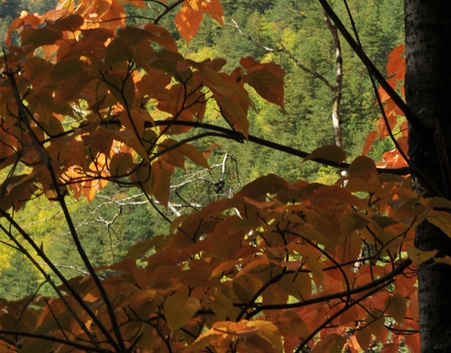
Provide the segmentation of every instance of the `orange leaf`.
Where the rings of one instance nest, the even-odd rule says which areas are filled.
[[[125,257],[127,259],[137,260],[139,258],[143,256],[153,247],[153,243],[151,239],[146,239],[144,240],[139,242],[135,244],[129,248]]]
[[[209,0],[205,1],[202,1],[201,6],[202,11],[209,15],[210,17],[218,22],[222,25],[224,25],[224,11],[222,6],[219,0]]]
[[[174,167],[166,162],[161,158],[152,164],[152,174],[153,180],[152,193],[159,202],[166,207],[168,203],[169,199],[170,189],[170,181],[172,174],[174,170]]]
[[[144,0],[129,0],[129,4],[130,3],[136,7],[141,8],[147,8],[146,3],[148,1]]]
[[[390,114],[386,116],[389,124],[388,128],[384,118],[382,116],[378,121],[378,129],[380,136],[381,140],[384,140],[388,135],[389,137],[389,128],[391,132],[396,127],[397,123],[397,116],[394,114]]]
[[[346,159],[346,155],[343,150],[335,145],[325,145],[316,149],[303,159],[302,163],[311,160],[318,159],[322,159],[337,163],[337,165],[344,161]]]
[[[233,72],[230,76],[224,73],[219,73],[207,63],[200,65],[199,69],[201,72],[201,78],[205,85],[211,90],[218,105],[224,117],[230,125],[247,136],[249,131],[249,122],[247,118],[247,112],[251,102],[247,91],[237,82]]]
[[[362,349],[360,346],[358,341],[355,335],[352,335],[348,338],[347,343],[347,347],[350,349],[351,353],[357,353],[361,351]]]
[[[378,132],[374,130],[367,136],[364,147],[363,148],[361,153],[363,156],[367,156],[375,140],[378,136]]]
[[[252,86],[260,96],[270,102],[278,105],[284,109],[284,82],[285,70],[275,63],[258,63],[253,58],[248,57],[240,60],[242,66],[247,69],[246,73],[243,77],[245,82]]]
[[[403,79],[405,75],[405,60],[403,56],[404,52],[404,45],[400,45],[393,49],[392,51],[389,55],[388,63],[386,68],[388,77],[392,77],[396,75],[396,78]]]
[[[83,24],[84,20],[81,16],[77,15],[71,14],[55,21],[53,21],[49,19],[48,18],[46,22],[48,26],[48,27],[54,31],[68,31],[73,32],[80,28]]]
[[[235,198],[240,198],[246,196],[254,200],[261,201],[266,201],[267,194],[275,194],[282,190],[286,190],[289,186],[288,182],[284,179],[274,174],[268,174],[257,179],[248,184],[242,188],[242,190],[235,195]]]
[[[326,352],[333,353],[341,353],[343,347],[346,342],[346,338],[343,337],[337,334],[330,334],[320,340],[315,346],[311,353],[322,353]]]
[[[193,10],[190,6],[183,6],[176,15],[174,21],[178,31],[187,44],[188,45],[190,40],[195,36],[200,25],[202,18],[202,12]]]
[[[411,353],[420,353],[420,340],[419,333],[415,334],[409,334],[404,336],[404,340]]]

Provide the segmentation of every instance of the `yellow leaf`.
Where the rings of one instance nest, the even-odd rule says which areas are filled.
[[[440,263],[450,265],[451,267],[451,258],[450,256],[446,256],[442,258],[436,258],[435,261],[436,263]]]
[[[451,238],[451,215],[449,212],[439,211],[431,211],[431,213],[427,216],[427,220],[434,225],[439,228],[447,235]]]
[[[258,329],[257,334],[267,342],[269,343],[274,350],[274,352],[283,352],[282,344],[282,340],[277,327],[273,323],[269,321],[259,320],[249,321],[245,325],[251,329]]]
[[[406,249],[408,253],[409,257],[415,264],[420,265],[425,262],[429,260],[435,256],[437,254],[438,250],[423,251],[419,249],[409,245],[406,245]]]
[[[186,295],[178,292],[166,299],[165,304],[164,302],[165,317],[170,328],[173,332],[188,323],[192,319],[195,314],[201,307],[199,300],[195,298]]]

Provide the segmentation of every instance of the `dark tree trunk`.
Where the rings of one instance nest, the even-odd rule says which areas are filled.
[[[426,196],[434,196],[438,193],[450,199],[451,191],[451,170],[449,158],[451,153],[451,0],[405,0],[406,62],[406,97],[408,106],[419,118],[409,120],[409,155],[414,166],[424,175],[425,179],[419,181],[420,186],[427,190]],[[434,264],[420,269],[418,274],[419,280],[420,323],[421,353],[451,352],[451,266]],[[451,242],[449,237],[430,224],[426,223],[416,229],[416,245],[423,250],[438,249],[440,256],[451,255]],[[435,187],[435,192],[431,191]]]

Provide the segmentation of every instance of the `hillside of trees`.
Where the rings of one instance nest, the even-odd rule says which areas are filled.
[[[0,102],[2,117],[0,235],[0,339],[6,351],[32,352],[38,340],[45,351],[142,352],[352,352],[416,352],[419,348],[415,266],[449,261],[434,250],[420,251],[414,247],[414,229],[427,221],[449,234],[447,199],[415,194],[409,174],[422,175],[403,159],[402,149],[395,149],[396,138],[407,139],[402,107],[392,108],[396,91],[403,95],[403,1],[331,1],[345,27],[352,28],[361,51],[344,39],[336,22],[318,1],[265,0],[253,1],[189,1],[157,2],[127,1],[93,2],[4,0],[0,5],[0,30],[5,46]],[[362,51],[386,77],[394,92],[380,92],[390,121],[381,127],[381,106],[376,99],[377,86],[362,61]],[[391,150],[393,162],[377,163]],[[379,136],[369,149],[368,135]],[[22,316],[30,320],[23,329]]]
[[[205,19],[189,46],[179,37],[171,16],[164,17],[163,23],[178,40],[181,53],[196,60],[219,57],[227,57],[226,70],[234,68],[242,57],[250,56],[261,62],[275,61],[285,69],[285,110],[265,102],[255,93],[252,98],[255,104],[249,112],[250,132],[254,135],[305,151],[311,151],[322,145],[335,143],[331,116],[334,92],[324,81],[334,86],[336,77],[335,47],[331,33],[327,27],[320,5],[315,0],[299,2],[287,0],[246,2],[222,1],[225,13],[225,27],[210,18]],[[156,204],[152,205],[136,190],[107,187],[91,204],[79,200],[71,205],[78,215],[76,221],[86,238],[88,251],[96,265],[104,265],[120,257],[131,244],[145,237],[164,232],[168,222],[157,213],[162,211],[168,219],[172,219],[179,213],[189,212],[223,196],[232,196],[242,186],[260,176],[274,172],[292,182],[303,177],[314,182],[333,183],[339,174],[336,169],[309,162],[301,164],[298,157],[246,142],[237,149],[235,142],[226,140],[216,141],[202,141],[202,147],[207,148],[214,142],[213,154],[215,169],[203,172],[193,165],[188,165],[187,172],[178,172],[174,185],[181,185],[173,190],[171,198],[174,207],[167,210]],[[344,40],[342,44],[343,70],[342,98],[339,115],[344,147],[349,161],[361,154],[362,147],[369,132],[373,130],[380,113],[371,90],[371,82],[363,65]],[[369,56],[379,68],[385,68],[389,52],[403,41],[402,1],[350,1],[361,41]],[[82,265],[79,260],[62,251],[70,240],[63,229],[61,214],[50,205],[38,201],[20,216],[29,218],[29,231],[42,240],[54,253],[55,263],[66,265],[64,272],[76,275]],[[6,250],[3,259],[0,295],[14,299],[32,293],[41,279],[19,253]],[[55,6],[56,1],[20,1],[6,0],[0,4],[0,33],[3,37],[9,23],[23,11],[42,13]],[[142,9],[128,6],[128,23],[132,24],[155,15],[151,9]],[[394,148],[389,139],[375,143],[370,155],[378,160],[384,152]],[[212,112],[208,115],[209,122],[219,118],[218,113]],[[218,182],[225,184],[218,189]],[[49,226],[55,231],[49,234]],[[17,281],[25,273],[23,280]]]

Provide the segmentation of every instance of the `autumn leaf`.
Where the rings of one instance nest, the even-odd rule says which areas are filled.
[[[165,317],[168,323],[169,327],[173,332],[187,324],[191,320],[195,314],[201,307],[199,300],[195,298],[191,297],[179,292],[177,292],[165,300],[165,304],[164,302]]]
[[[415,264],[420,265],[427,261],[431,259],[437,254],[438,250],[423,251],[414,247],[407,245],[406,244],[406,249],[408,253],[409,257]]]
[[[134,165],[132,157],[129,153],[118,153],[112,156],[109,168],[111,175],[119,177],[124,176],[126,176],[133,166]]]
[[[190,41],[196,34],[202,20],[202,12],[194,10],[191,6],[183,6],[176,15],[174,21],[178,31],[187,44],[188,45]]]
[[[310,352],[313,353],[320,353],[324,352],[337,353],[341,353],[344,345],[346,341],[346,338],[336,334],[330,334],[323,338],[316,344],[314,349]]]
[[[224,25],[224,11],[222,6],[219,0],[209,0],[207,1],[202,1],[201,3],[201,7],[202,11],[218,22],[222,25]]]
[[[431,211],[427,217],[427,220],[434,225],[441,229],[444,233],[450,237],[451,237],[451,219],[448,212],[441,211],[437,211],[433,210],[435,211]]]
[[[152,193],[158,201],[162,203],[166,208],[169,200],[170,190],[170,181],[172,174],[175,168],[169,164],[162,159],[158,159],[156,162],[152,163],[152,174],[153,182]]]
[[[21,35],[22,39],[21,44],[25,46],[30,44],[37,48],[43,45],[49,44],[53,44],[57,40],[62,38],[61,32],[56,32],[49,28],[34,29],[32,28],[27,28],[22,31]]]
[[[322,159],[337,163],[337,165],[344,161],[347,158],[343,150],[335,145],[325,145],[316,149],[303,159],[302,163],[306,162],[306,161],[318,159]]]
[[[387,313],[390,314],[397,323],[402,325],[404,322],[406,311],[406,305],[407,305],[405,297],[398,293],[395,293],[395,294],[387,299]]]
[[[240,60],[240,64],[246,69],[246,73],[243,77],[245,82],[254,88],[259,95],[269,102],[279,105],[284,110],[284,82],[285,70],[275,63],[259,63],[250,57],[247,57]]]

